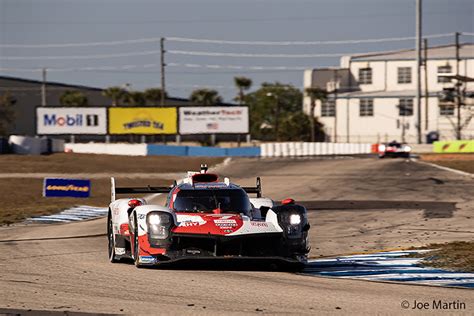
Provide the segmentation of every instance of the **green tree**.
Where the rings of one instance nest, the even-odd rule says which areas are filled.
[[[146,104],[146,100],[145,95],[143,92],[139,91],[129,91],[124,94],[123,101],[122,101],[125,105],[138,106],[136,107],[145,106]]]
[[[305,91],[306,95],[310,98],[310,112],[309,117],[310,115],[311,135],[311,142],[314,142],[316,139],[317,130],[316,129],[316,125],[320,123],[318,121],[315,117],[315,113],[316,101],[319,100],[320,102],[324,102],[327,98],[327,90],[316,87],[309,87],[311,88],[306,88]]]
[[[216,90],[208,89],[203,89],[205,88],[201,89],[197,89],[192,92],[189,98],[191,102],[195,103],[199,105],[210,106],[215,105],[222,102],[222,98],[218,93]]]
[[[0,135],[4,136],[8,135],[9,129],[15,118],[15,113],[14,106],[17,100],[7,92],[0,96]]]
[[[88,99],[85,94],[79,91],[76,91],[66,90],[60,97],[59,101],[62,106],[72,106],[70,107],[76,106],[80,107],[89,105],[88,104]]]
[[[254,92],[247,94],[245,99],[250,109],[251,133],[253,138],[264,140],[275,140],[279,141],[286,140],[299,140],[310,135],[309,130],[309,121],[308,124],[295,121],[295,126],[300,123],[303,130],[298,129],[296,133],[302,137],[297,137],[290,131],[283,130],[288,127],[293,121],[305,116],[302,112],[302,92],[293,86],[277,83],[263,83],[261,87]],[[307,127],[309,131],[304,131]]]
[[[151,105],[156,105],[161,104],[161,100],[163,93],[162,89],[160,88],[149,88],[144,91],[144,94],[146,101],[150,102]],[[168,97],[167,96],[166,91],[164,94],[164,98]]]
[[[281,119],[279,133],[277,138],[281,141],[309,141],[311,132],[310,117],[300,110],[296,112],[289,112]]]
[[[112,101],[112,106],[117,106],[122,100],[126,92],[123,88],[117,86],[113,86],[104,90],[102,93],[104,96],[110,98]]]
[[[236,98],[234,100],[238,101],[241,105],[244,103],[245,99],[245,95],[244,91],[249,90],[252,84],[252,80],[250,78],[244,77],[234,77],[234,83],[238,90],[238,94]]]

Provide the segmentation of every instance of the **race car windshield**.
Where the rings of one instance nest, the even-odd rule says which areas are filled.
[[[179,191],[173,205],[174,210],[180,212],[201,212],[208,213],[216,209],[220,209],[222,212],[229,213],[241,213],[248,214],[251,209],[251,204],[245,192],[239,189],[222,189],[216,190],[209,189],[205,190],[185,190]]]

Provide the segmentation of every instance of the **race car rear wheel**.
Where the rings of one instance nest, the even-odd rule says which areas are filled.
[[[107,226],[108,246],[108,252],[109,260],[111,263],[115,263],[119,262],[119,260],[116,255],[115,250],[115,241],[113,229],[112,224],[111,212],[109,210],[107,221]]]

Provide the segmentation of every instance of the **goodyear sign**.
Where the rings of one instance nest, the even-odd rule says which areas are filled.
[[[45,177],[43,184],[43,197],[67,197],[86,198],[90,196],[91,186],[90,180],[74,179],[47,178],[46,178]]]
[[[474,140],[460,140],[458,141],[438,141],[433,143],[434,152],[439,153],[474,153]]]
[[[109,134],[177,134],[177,112],[176,108],[127,107],[125,108],[114,107],[109,109]]]

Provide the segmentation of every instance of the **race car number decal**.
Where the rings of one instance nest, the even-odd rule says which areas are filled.
[[[229,228],[236,227],[238,226],[236,221],[232,219],[215,219],[214,221],[215,225],[223,229],[225,228]]]

